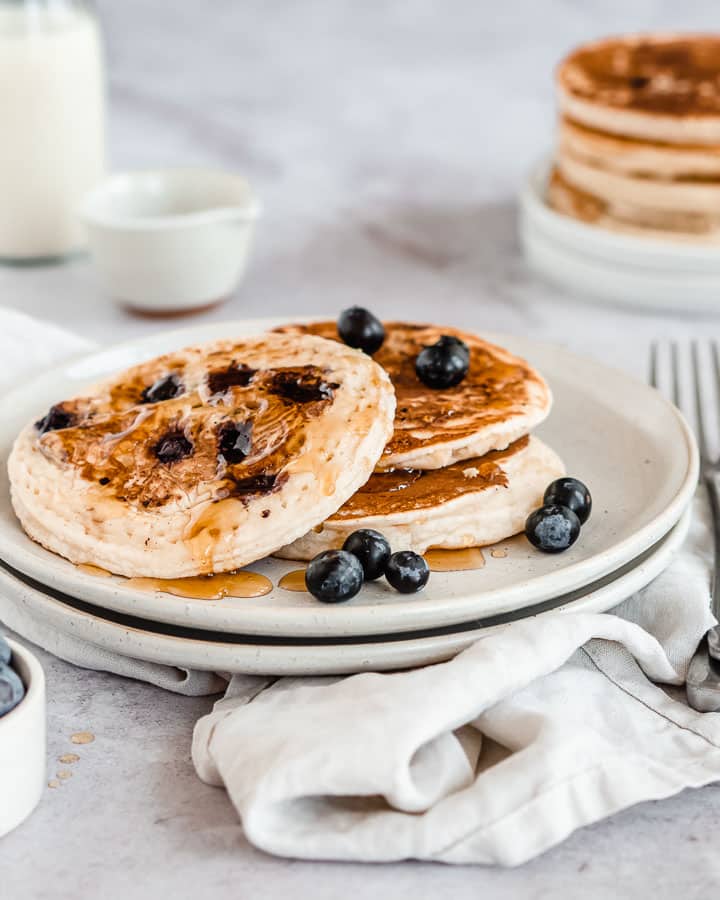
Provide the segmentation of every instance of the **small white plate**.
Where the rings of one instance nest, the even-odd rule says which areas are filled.
[[[0,588],[5,596],[45,623],[64,633],[120,655],[180,668],[236,673],[287,676],[337,674],[398,669],[435,663],[452,657],[481,637],[511,621],[552,611],[569,612],[605,612],[645,586],[665,569],[687,534],[691,514],[689,509],[674,528],[657,544],[619,571],[588,587],[529,609],[460,626],[427,632],[375,636],[362,642],[330,637],[324,641],[253,638],[208,632],[153,622],[98,610],[90,605],[59,594],[51,596],[0,566]]]
[[[292,593],[278,588],[257,599],[192,600],[131,589],[122,578],[101,578],[87,574],[27,538],[10,508],[5,460],[15,434],[26,421],[40,416],[52,402],[79,392],[89,383],[122,367],[191,342],[261,331],[279,320],[252,320],[243,322],[214,324],[151,337],[91,354],[40,376],[5,398],[4,407],[8,412],[0,424],[0,556],[8,565],[43,584],[108,609],[165,622],[240,634],[298,636],[355,636],[439,627],[520,609],[576,589],[614,571],[642,553],[668,533],[687,506],[697,481],[698,465],[696,443],[679,412],[656,391],[622,373],[554,346],[515,337],[488,335],[492,339],[527,358],[545,374],[555,394],[555,408],[538,433],[563,456],[569,472],[586,481],[594,495],[594,512],[576,545],[562,555],[547,555],[534,550],[523,537],[501,544],[510,550],[503,560],[486,553],[487,565],[478,571],[433,574],[426,589],[418,595],[399,595],[382,581],[368,585],[350,602],[337,605],[321,604],[305,593]],[[271,559],[251,566],[277,583],[282,574],[298,565]]]
[[[528,261],[538,272],[554,282],[583,296],[621,306],[638,306],[687,312],[720,313],[720,245],[702,244],[614,232],[576,220],[553,210],[545,202],[549,164],[544,160],[533,169],[520,196],[520,234]]]

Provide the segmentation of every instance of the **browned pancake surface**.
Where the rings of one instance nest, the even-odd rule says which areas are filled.
[[[645,35],[611,38],[582,46],[569,55],[559,66],[558,78],[564,89],[578,98],[606,106],[664,115],[701,117],[720,115],[720,35]]]
[[[427,471],[401,468],[373,474],[365,485],[358,491],[331,517],[330,521],[373,516],[385,516],[403,512],[435,509],[439,505],[469,493],[476,493],[494,486],[507,486],[508,478],[501,466],[503,462],[527,448],[529,437],[524,437],[502,451],[493,451],[481,457],[456,463],[441,469]]]
[[[41,451],[60,465],[75,467],[82,477],[98,485],[104,494],[143,508],[158,507],[204,484],[214,499],[233,496],[243,499],[270,493],[283,485],[283,467],[303,444],[305,424],[331,404],[339,385],[315,365],[254,370],[243,363],[242,344],[198,358],[193,352],[168,355],[128,370],[117,381],[105,383],[96,395],[66,401],[53,408],[67,426],[38,435]],[[170,376],[175,379],[177,396],[157,402],[149,402],[145,394],[155,383]]]
[[[384,323],[386,334],[384,344],[372,357],[389,373],[396,393],[397,405],[393,436],[385,448],[384,457],[471,437],[486,427],[505,421],[530,402],[530,385],[540,385],[545,392],[544,382],[528,364],[474,335],[448,327],[398,322]],[[415,371],[415,359],[424,347],[434,344],[443,335],[453,335],[463,340],[470,349],[470,362],[467,376],[457,387],[441,390],[428,389],[418,378]],[[283,326],[277,331],[307,333],[339,341],[336,322],[328,321],[313,324]]]

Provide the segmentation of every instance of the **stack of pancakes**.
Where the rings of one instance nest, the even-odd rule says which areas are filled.
[[[548,415],[553,400],[546,382],[528,363],[472,334],[450,328],[399,322],[385,323],[386,340],[372,358],[388,372],[395,390],[397,403],[393,434],[367,483],[334,514],[302,538],[276,553],[285,558],[307,560],[324,550],[341,547],[347,535],[360,528],[371,528],[383,532],[394,550],[410,549],[423,554],[428,548],[455,549],[492,544],[522,531],[528,514],[540,505],[546,485],[564,473],[564,466],[554,451],[529,432]],[[415,371],[415,359],[423,347],[433,345],[443,335],[454,335],[467,345],[471,354],[468,374],[458,386],[436,391],[422,384]],[[283,327],[284,332],[313,335],[339,341],[335,321]]]
[[[607,39],[580,46],[561,63],[557,72],[557,91],[561,116],[556,154],[547,194],[548,204],[566,215],[612,230],[688,241],[713,242],[720,238],[720,35],[641,35]]]
[[[268,334],[189,347],[131,367],[75,397],[60,401],[20,432],[8,461],[14,508],[29,536],[77,564],[91,564],[120,575],[171,579],[231,571],[272,554],[307,560],[322,550],[339,547],[350,532],[367,526],[384,532],[394,550],[468,547],[492,543],[522,531],[527,515],[539,505],[546,486],[564,471],[558,456],[529,432],[550,412],[551,394],[542,377],[524,361],[469,333],[423,325],[388,323],[384,345],[371,357],[340,342],[335,321],[286,327]],[[415,357],[445,333],[459,337],[469,346],[469,370],[460,385],[438,391],[425,386],[415,373]]]

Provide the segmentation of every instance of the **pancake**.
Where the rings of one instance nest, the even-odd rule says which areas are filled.
[[[720,179],[658,179],[622,174],[588,164],[573,157],[561,148],[556,159],[557,168],[565,180],[579,189],[598,197],[611,206],[630,206],[662,212],[696,215],[700,214],[715,219],[720,218]]]
[[[552,402],[550,390],[540,374],[522,359],[474,335],[453,328],[400,322],[384,323],[386,336],[382,346],[372,358],[387,370],[395,388],[397,404],[394,432],[377,466],[378,470],[406,467],[421,469],[435,469],[501,449],[528,433],[548,415]],[[423,347],[434,344],[441,335],[453,335],[463,340],[471,350],[468,374],[458,386],[442,390],[434,390],[425,386],[415,374],[415,359]],[[284,326],[278,330],[287,333],[312,334],[339,341],[335,322],[328,321],[303,325]]]
[[[15,442],[8,464],[14,510],[31,538],[75,563],[91,564],[121,575],[173,578],[233,570],[265,556],[302,535],[334,512],[366,482],[391,434],[395,405],[392,386],[384,370],[360,351],[315,337],[272,334],[189,347],[131,368],[75,398],[57,404],[41,419],[26,426]]]
[[[564,117],[559,124],[558,145],[560,153],[591,166],[626,175],[642,176],[655,179],[670,179],[687,180],[695,178],[708,179],[720,179],[720,146],[684,145],[645,141],[601,132],[580,125]]]
[[[565,180],[556,167],[550,175],[546,192],[546,202],[552,209],[574,219],[614,232],[648,238],[694,243],[714,244],[720,242],[720,229],[717,222],[708,216],[689,213],[684,214],[638,207],[625,203],[611,204],[585,191],[579,189]]]
[[[702,34],[642,34],[609,38],[583,45],[567,56],[559,65],[556,75],[557,94],[561,112],[573,121],[598,130],[646,140],[677,144],[720,144],[720,35]]]
[[[275,554],[284,558],[308,560],[323,550],[339,548],[350,533],[362,527],[380,530],[389,541],[393,550],[410,549],[423,554],[430,547],[454,549],[492,544],[521,532],[529,514],[541,504],[544,491],[553,480],[564,474],[564,467],[557,455],[536,437],[524,437],[503,451],[492,452],[481,458],[455,463],[445,469],[428,471],[405,469],[373,474],[365,486],[323,524]]]

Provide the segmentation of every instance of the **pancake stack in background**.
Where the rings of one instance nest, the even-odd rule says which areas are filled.
[[[639,35],[605,39],[579,47],[561,62],[556,75],[560,118],[555,159],[547,190],[547,204],[561,213],[608,230],[696,242],[720,241],[720,35]]]
[[[565,472],[559,456],[530,432],[548,416],[552,401],[550,389],[540,374],[525,361],[475,335],[452,328],[401,322],[384,323],[385,338],[372,359],[387,371],[395,389],[397,405],[393,433],[369,481],[325,521],[275,555],[307,561],[324,550],[341,548],[347,536],[360,528],[381,531],[394,550],[409,549],[421,554],[430,549],[456,549],[490,545],[522,532],[528,515],[540,505],[546,487]],[[415,362],[422,350],[443,340],[461,342],[468,352],[467,373],[453,385],[431,386],[419,380]],[[281,327],[282,332],[340,340],[335,321]]]

